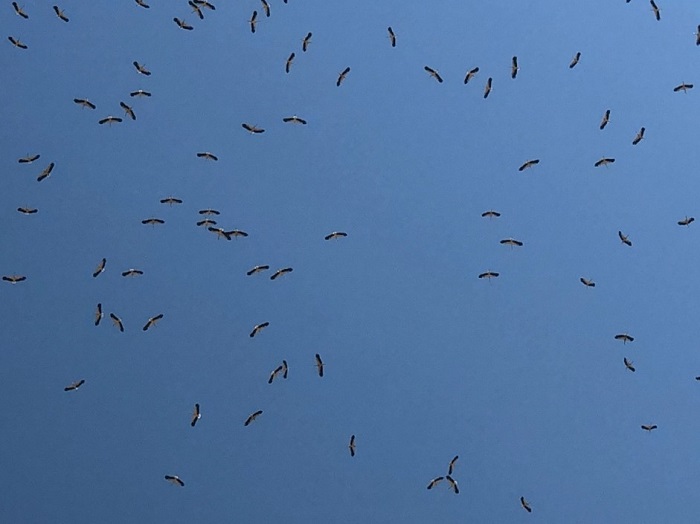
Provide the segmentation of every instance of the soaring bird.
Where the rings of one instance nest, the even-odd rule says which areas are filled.
[[[511,69],[511,79],[515,79],[519,70],[518,62],[517,60],[517,56],[513,56],[512,58]]]
[[[387,28],[388,34],[388,36],[390,40],[391,44],[392,47],[396,47],[396,36],[392,28],[390,26]]]
[[[208,216],[211,215],[220,215],[220,213],[218,210],[212,209],[204,209],[197,212],[199,213],[199,214]]]
[[[455,494],[459,494],[459,488],[457,482],[449,475],[448,475],[444,478],[447,480],[449,484],[449,488],[453,490]]]
[[[316,365],[319,376],[319,377],[323,377],[324,369],[324,364],[319,354],[315,354],[315,365]]]
[[[282,361],[283,373],[283,379],[287,379],[288,375],[288,365],[286,360],[284,360]]]
[[[632,372],[635,372],[636,370],[634,366],[633,367],[633,362],[624,357],[623,360],[625,367]]]
[[[299,124],[304,125],[308,124],[306,120],[301,118],[296,115],[291,116],[283,118],[283,122],[288,123]]]
[[[137,72],[146,76],[150,76],[151,72],[145,68],[145,66],[141,64],[137,61],[134,61],[133,64],[137,71]]]
[[[659,9],[654,1],[655,0],[650,0],[651,7],[657,21],[660,21],[661,17],[660,16],[660,9]]]
[[[438,71],[428,66],[424,66],[424,70],[432,77],[436,79],[440,84],[444,81],[438,72]]]
[[[96,327],[99,325],[104,315],[103,314],[102,307],[101,303],[98,303],[96,307],[95,316],[94,314],[95,320],[94,322]]]
[[[164,315],[162,313],[152,317],[150,317],[147,322],[143,327],[142,329],[143,331],[147,331],[150,327],[155,326],[158,321],[162,319]]]
[[[16,14],[21,17],[28,20],[29,16],[23,11],[23,8],[18,5],[17,2],[13,1],[12,5]]]
[[[657,429],[658,426],[654,424],[655,425],[641,425],[641,427],[642,429],[647,431],[650,432],[655,429]]]
[[[633,145],[637,145],[644,137],[645,129],[645,127],[641,127],[639,131],[635,136],[632,142]]]
[[[31,163],[40,158],[40,154],[36,154],[34,155],[29,155],[18,159],[18,163]]]
[[[265,321],[267,322],[260,323],[262,324],[255,325],[253,329],[249,335],[249,337],[253,338],[254,337],[265,328],[269,326],[269,322]]]
[[[495,218],[500,217],[501,215],[501,213],[494,210],[489,210],[481,214],[482,217]]]
[[[246,274],[248,276],[264,271],[269,269],[271,267],[268,265],[256,265],[256,266],[249,270]]]
[[[599,127],[602,131],[607,125],[609,121],[610,113],[610,109],[606,110]]]
[[[96,108],[95,104],[94,104],[87,99],[74,98],[74,102],[79,105],[80,105],[84,108],[94,109]]]
[[[580,280],[581,283],[588,287],[595,287],[595,285],[596,285],[594,281],[581,277]]]
[[[106,258],[103,258],[100,262],[96,268],[93,273],[93,277],[96,277],[103,272],[104,272],[106,264]]]
[[[171,206],[174,204],[182,204],[183,202],[182,200],[174,197],[168,197],[160,200],[160,203],[167,204]]]
[[[570,70],[571,69],[575,67],[578,63],[580,59],[581,55],[581,53],[579,52],[577,52],[571,61],[569,65]]]
[[[694,84],[688,84],[684,82],[674,88],[673,90],[674,92],[678,92],[682,90],[685,94],[686,93],[688,89],[692,89],[694,86]]]
[[[265,0],[261,0],[263,10],[265,11],[266,17],[270,17],[270,8],[269,3]]]
[[[626,244],[626,245],[631,247],[632,246],[632,242],[629,240],[628,236],[624,235],[621,231],[618,231],[618,235],[622,243]]]
[[[116,117],[110,115],[110,116],[104,118],[98,121],[99,124],[102,125],[106,123],[110,125],[110,127],[112,123],[119,123],[123,121],[122,118]]]
[[[265,130],[261,128],[256,127],[255,125],[251,125],[246,123],[242,123],[242,127],[252,134],[259,134],[264,132]]]
[[[529,160],[522,164],[518,169],[521,172],[525,170],[538,164],[539,164],[540,160],[538,159],[532,159],[534,160]]]
[[[488,271],[477,275],[480,279],[484,278],[489,279],[494,278],[499,276],[499,272]]]
[[[289,73],[294,59],[295,58],[295,54],[296,53],[292,52],[287,59],[285,65],[285,69],[286,73]]]
[[[217,224],[217,222],[208,218],[203,220],[196,222],[196,225],[199,226],[209,227]]]
[[[205,7],[211,10],[216,10],[216,8],[213,4],[206,0],[194,0],[194,3],[203,7]]]
[[[22,49],[28,49],[28,46],[19,40],[9,35],[8,40],[16,47]]]
[[[55,165],[52,161],[40,174],[37,178],[37,181],[40,182],[47,178],[51,173]]]
[[[335,240],[343,237],[347,237],[347,233],[339,231],[335,231],[323,237],[326,240]]]
[[[610,164],[615,162],[615,158],[607,157],[603,157],[594,164],[595,167],[606,166]]]
[[[235,230],[225,231],[226,235],[233,238],[242,237],[247,237],[248,233],[244,231],[237,229],[233,229]]]
[[[634,341],[633,337],[626,333],[622,333],[614,336],[615,340],[622,340],[624,345],[625,343]]]
[[[310,43],[311,43],[312,33],[308,32],[306,36],[303,38],[302,43],[302,48],[303,52],[306,52]]]
[[[65,22],[69,22],[69,18],[66,17],[65,12],[58,7],[59,6],[53,5],[53,9],[56,14],[58,18]]]
[[[222,237],[226,238],[226,240],[232,240],[231,236],[222,228],[208,227],[208,230],[216,234],[217,234],[217,238],[221,238]]]
[[[150,8],[150,5],[147,4],[143,1],[145,0],[135,0],[136,4],[144,8]]]
[[[151,225],[153,226],[159,224],[164,224],[165,222],[164,220],[157,218],[149,218],[141,221],[142,224],[147,225]]]
[[[430,490],[434,487],[445,478],[442,475],[431,480],[427,487],[428,490]]]
[[[136,116],[134,110],[133,112],[133,108],[122,101],[120,101],[120,105],[124,110],[126,115],[128,115],[132,120],[136,120]]]
[[[489,77],[485,86],[483,98],[485,99],[488,98],[492,88],[492,77]]]
[[[144,274],[145,273],[141,270],[131,268],[121,273],[123,277],[129,277],[140,276]]]
[[[212,153],[210,152],[200,152],[195,154],[198,158],[202,158],[206,160],[218,161],[218,157]]]
[[[37,208],[20,207],[16,209],[18,210],[17,211],[26,215],[34,214],[38,212]]]
[[[355,456],[356,448],[355,439],[355,435],[353,434],[350,439],[348,447],[352,458]]]
[[[500,241],[500,244],[504,245],[508,245],[512,247],[514,246],[521,247],[523,246],[523,242],[512,238],[508,238]]]
[[[178,26],[179,27],[184,30],[194,30],[193,26],[190,25],[185,22],[185,20],[182,20],[174,16],[173,20]]]
[[[15,284],[26,280],[27,277],[22,275],[7,275],[2,277],[2,280],[11,283],[11,284]]]
[[[198,17],[202,20],[204,19],[204,15],[200,6],[191,0],[188,0],[188,4],[192,7],[192,12],[196,13]]]
[[[248,425],[259,417],[263,412],[262,410],[258,410],[253,413],[247,417],[246,421],[244,422],[244,426],[248,426]]]
[[[695,220],[694,217],[688,217],[686,216],[683,220],[679,221],[678,220],[678,225],[683,226],[687,226]]]
[[[256,29],[257,21],[257,12],[255,9],[252,14],[250,21],[249,19],[250,28],[252,33],[255,33]]]
[[[194,428],[197,422],[201,417],[200,407],[198,403],[195,403],[191,421],[191,426]]]
[[[121,320],[118,316],[113,313],[110,313],[110,317],[113,323],[116,327],[118,327],[121,332],[124,332],[124,328],[123,324]]]
[[[341,73],[339,73],[336,83],[336,86],[339,87],[345,79],[347,75],[350,71],[350,67],[346,67]]]
[[[700,46],[700,26],[699,24],[697,30],[694,34],[696,37],[696,46]]]
[[[151,97],[152,95],[151,93],[141,89],[138,90],[130,93],[131,98],[132,97]]]
[[[448,466],[448,475],[452,475],[454,468],[459,457],[457,454],[450,462]]]
[[[467,72],[464,81],[465,86],[479,71],[479,67],[475,67]]]
[[[165,475],[165,479],[174,485],[181,486],[179,487],[184,487],[185,485],[183,481],[176,475]]]
[[[525,498],[521,496],[520,499],[521,506],[529,513],[533,512],[532,511],[532,510],[529,503],[528,502]]]
[[[272,383],[277,376],[284,371],[284,366],[280,365],[272,371],[270,375],[268,380],[268,384],[272,384]]]
[[[284,275],[293,271],[293,268],[289,267],[285,268],[282,268],[277,270],[269,279],[274,280]]]
[[[64,388],[64,391],[71,391],[76,390],[82,386],[85,382],[85,381],[86,380],[82,379],[80,380],[72,383]]]

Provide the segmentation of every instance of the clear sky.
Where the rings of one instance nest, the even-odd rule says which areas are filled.
[[[271,0],[268,19],[259,1],[216,2],[201,21],[184,1],[147,0],[150,10],[130,0],[99,2],[60,0],[69,22],[60,21],[47,1],[29,0],[20,5],[30,18],[17,17],[9,0],[0,9],[2,101],[0,105],[0,275],[26,275],[21,283],[0,282],[0,394],[6,409],[0,428],[0,522],[201,522],[376,523],[407,522],[693,523],[700,513],[700,381],[699,317],[700,223],[678,226],[683,217],[699,215],[700,48],[695,43],[700,6],[695,0],[659,0],[660,22],[646,0],[444,2]],[[196,225],[202,208],[218,209],[217,227],[245,230],[250,236],[226,241]],[[444,482],[427,491],[455,454],[458,496]],[[289,365],[288,379],[267,380],[284,359]],[[162,312],[162,321],[144,333],[145,321]],[[195,402],[203,415],[194,428],[189,424]],[[294,271],[272,282],[271,272],[286,266]],[[317,352],[326,365],[321,379],[313,361]],[[88,98],[97,109],[80,108],[72,99]],[[124,115],[120,101],[134,107],[135,122]],[[282,122],[293,114],[306,119],[307,126]],[[523,242],[522,248],[499,245],[509,236]],[[95,279],[91,274],[104,256],[107,269]],[[166,482],[163,475],[179,475],[183,489]],[[97,123],[111,114],[124,120],[110,126]],[[325,242],[331,231],[347,231],[348,237]],[[264,321],[271,324],[252,339],[250,329]],[[110,312],[122,318],[123,334],[110,322]],[[158,202],[170,195],[184,201],[171,207]],[[672,90],[682,82],[698,84],[686,93]],[[518,56],[518,78],[511,79],[511,57]],[[260,135],[247,133],[242,122],[265,129]],[[150,99],[129,96],[137,88],[152,92]],[[194,26],[191,32],[176,27],[175,16]],[[258,264],[270,265],[268,272],[246,276]],[[425,65],[439,71],[443,84],[428,76]],[[501,275],[489,281],[477,277],[488,269]],[[465,86],[465,73],[476,66],[480,72]],[[603,156],[617,160],[606,167],[593,167]],[[47,179],[36,179],[51,162],[56,165]],[[258,409],[264,412],[246,428],[244,420]],[[346,66],[352,68],[339,88],[335,81]],[[216,154],[218,162],[196,157],[204,150]],[[480,217],[489,208],[502,213],[498,219]],[[641,143],[631,144],[641,126],[647,130]],[[488,77],[494,80],[489,98],[482,98]],[[517,168],[532,158],[541,162],[521,172]],[[82,378],[83,386],[67,393],[63,388]],[[121,277],[130,268],[141,269],[143,276]],[[95,328],[96,303],[106,315]],[[613,337],[621,332],[635,338],[624,344]],[[532,504],[531,515],[520,506],[521,495]],[[287,75],[284,62],[293,51],[296,57]],[[26,51],[10,44],[9,35],[27,45]],[[598,127],[607,109],[611,119],[603,131]],[[618,230],[629,236],[632,247],[620,243]],[[142,225],[150,217],[163,219],[163,225]],[[37,208],[35,215],[20,214],[17,207]],[[247,22],[258,11],[255,35]],[[17,159],[40,153],[30,165]],[[138,74],[135,60],[153,73]],[[306,53],[301,40],[314,33]],[[398,36],[392,49],[387,26]],[[356,457],[347,449],[354,433]]]

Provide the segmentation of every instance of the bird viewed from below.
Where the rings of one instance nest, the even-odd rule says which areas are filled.
[[[18,4],[18,3],[13,1],[12,4],[14,10],[17,15],[25,19],[28,19],[29,17],[24,11]]]
[[[521,506],[529,513],[533,512],[529,503],[525,498],[521,496],[520,499]]]
[[[309,45],[310,45],[312,37],[312,33],[308,32],[306,36],[303,38],[302,43],[302,51],[305,52],[307,51]]]
[[[459,489],[458,484],[450,475],[446,475],[444,480],[448,480],[449,488],[454,491],[455,494],[459,494]]]
[[[141,270],[132,268],[125,271],[120,274],[124,277],[131,277],[140,276],[144,274],[145,273]]]
[[[121,320],[118,316],[113,313],[110,313],[110,317],[114,325],[122,332],[124,332],[124,326]]]
[[[694,34],[696,38],[696,46],[700,46],[700,26],[699,24],[696,31]]]
[[[146,69],[144,65],[141,64],[137,61],[133,61],[133,64],[137,71],[139,73],[146,76],[150,76],[151,72],[147,69]]]
[[[98,265],[95,269],[92,276],[96,277],[101,274],[105,270],[106,264],[106,258],[102,258],[102,259]]]
[[[8,282],[12,284],[16,284],[24,281],[28,278],[27,277],[23,275],[6,275],[2,277],[2,280]]]
[[[505,245],[512,247],[516,246],[517,247],[521,247],[524,245],[523,242],[512,238],[508,238],[500,241],[500,244]]]
[[[128,115],[132,120],[136,120],[136,116],[133,110],[133,108],[122,101],[120,101],[120,105],[124,110],[126,115]]]
[[[488,77],[484,90],[483,99],[487,99],[490,94],[492,87],[492,77]]]
[[[185,20],[180,19],[174,16],[173,20],[177,25],[181,29],[190,31],[194,29],[193,26],[190,25],[185,22]]]
[[[190,424],[192,426],[190,427],[194,427],[201,417],[200,406],[198,403],[195,403],[193,412]]]
[[[27,48],[28,50],[28,46],[15,37],[9,36],[8,39],[15,47],[26,50]]]
[[[650,432],[653,430],[658,428],[658,426],[654,424],[655,425],[642,425],[641,428],[646,431]]]
[[[644,140],[645,127],[641,127],[637,134],[635,136],[632,142],[633,145],[637,145],[643,138]]]
[[[655,0],[650,0],[651,7],[657,21],[659,21],[661,20],[660,13],[660,9],[659,9],[654,1]]]
[[[261,3],[266,16],[266,17],[270,17],[270,7],[269,3],[265,0],[261,0]]]
[[[271,280],[275,280],[280,277],[284,275],[293,271],[293,268],[289,267],[285,267],[287,268],[282,268],[277,270],[270,278]]]
[[[217,239],[224,238],[229,241],[233,239],[232,238],[223,228],[213,227],[208,227],[208,230],[216,234],[217,235]],[[204,222],[202,222],[202,225],[204,225]],[[212,222],[214,221],[209,221]]]
[[[347,233],[340,231],[335,231],[325,236],[325,240],[336,240],[342,238],[347,237]]]
[[[37,181],[40,182],[49,177],[52,172],[55,165],[52,161],[40,174],[37,178]]]
[[[95,327],[99,325],[103,317],[102,304],[98,303],[96,307],[95,316],[94,314],[95,319],[94,321]]]
[[[307,121],[295,115],[292,116],[283,118],[283,122],[288,123],[298,124],[305,125],[307,124]]]
[[[686,216],[685,218],[677,222],[679,226],[689,226],[695,220],[694,217],[690,217]]]
[[[185,486],[184,482],[176,475],[165,475],[165,480],[176,486],[183,487]]]
[[[390,26],[387,28],[388,34],[388,36],[392,47],[396,47],[396,36],[394,32]]]
[[[111,126],[111,124],[115,123],[119,123],[123,121],[122,118],[112,116],[108,116],[98,121],[99,125],[107,124]]]
[[[188,0],[188,3],[192,9],[193,14],[194,13],[202,20],[204,19],[204,15],[202,10],[200,6],[193,1],[192,0]]]
[[[53,9],[55,13],[58,18],[65,22],[69,22],[69,18],[64,14],[66,13],[57,6],[55,5],[54,4]]]
[[[459,459],[459,455],[455,455],[451,461],[449,462],[448,469],[448,475],[452,475],[458,459]]]
[[[618,231],[618,235],[621,242],[626,245],[630,247],[632,246],[632,242],[629,240],[628,236],[624,234],[620,231]]]
[[[324,364],[319,354],[315,354],[315,363],[319,377],[323,377],[324,373]]]
[[[18,163],[31,163],[40,158],[40,154],[37,154],[33,155],[28,155],[19,159],[18,158]]]
[[[96,109],[96,108],[95,104],[94,104],[87,99],[74,98],[74,102],[79,105],[83,108]]]
[[[440,477],[435,477],[435,478],[431,480],[427,487],[428,490],[430,490],[434,488],[437,484],[441,482],[445,478],[442,476],[438,476]]]
[[[539,164],[540,160],[538,159],[532,159],[534,160],[529,160],[523,163],[518,169],[521,172],[525,170],[538,164]]]
[[[19,212],[26,215],[35,214],[38,212],[38,208],[20,207],[16,209]]]
[[[250,332],[249,337],[252,338],[256,336],[259,333],[265,328],[269,326],[269,321],[268,323],[267,321],[260,324],[254,326],[253,330]]]
[[[145,219],[141,221],[142,224],[147,225],[153,225],[151,226],[165,224],[165,220],[157,218],[150,217],[152,218]]]
[[[135,0],[136,4],[142,7],[147,9],[150,8],[150,5],[147,4],[143,1],[145,0]]]
[[[572,59],[569,65],[569,68],[572,69],[578,64],[581,56],[581,52],[577,52]]]
[[[607,157],[603,157],[594,164],[595,167],[597,167],[603,166],[607,167],[607,165],[615,162],[615,158]]]
[[[682,91],[687,94],[687,90],[694,88],[694,84],[689,84],[684,82],[674,88],[673,91],[676,92]]]
[[[283,373],[285,369],[283,365],[279,365],[278,367],[273,370],[270,374],[268,381],[268,384],[272,384],[274,380],[279,374]]]
[[[218,161],[219,160],[217,156],[210,152],[200,152],[196,154],[197,157],[206,160],[214,161]]]
[[[150,328],[156,326],[157,322],[162,319],[164,315],[163,314],[159,314],[157,315],[149,318],[147,322],[143,327],[141,330],[146,331]]]
[[[583,277],[581,277],[580,280],[581,283],[588,287],[595,287],[595,282],[589,279],[587,279]]]
[[[249,18],[250,29],[252,33],[256,33],[257,17],[257,12],[258,11],[254,10],[250,19]]]
[[[293,62],[295,57],[295,53],[293,52],[292,52],[287,59],[285,63],[285,72],[288,73],[290,72],[291,68]]]
[[[243,128],[252,134],[259,134],[264,132],[265,130],[254,125],[246,124],[248,123],[243,123],[242,126]]]
[[[210,10],[216,10],[216,8],[212,3],[207,0],[193,0],[195,4],[200,5],[198,6],[204,7]]]
[[[610,114],[610,109],[606,110],[601,121],[599,128],[602,130],[606,127],[609,122]]]
[[[498,277],[500,274],[498,272],[488,271],[485,272],[480,274],[477,276],[481,279],[485,278],[489,280]]]
[[[464,81],[465,86],[479,71],[479,67],[474,67],[474,68],[468,71],[465,76]]]
[[[341,73],[339,73],[336,83],[336,86],[339,87],[343,82],[350,71],[350,67],[346,67]]]
[[[432,77],[440,83],[443,83],[443,79],[438,72],[438,71],[428,66],[424,66],[424,70]]]
[[[72,383],[64,388],[64,391],[73,391],[79,389],[85,382],[84,378],[80,380]]]
[[[484,212],[480,215],[483,217],[490,218],[497,218],[501,216],[501,213],[494,210],[489,210]]]
[[[353,434],[350,439],[348,447],[350,452],[351,457],[354,457],[356,452],[355,435]]]
[[[263,412],[262,410],[258,410],[248,416],[244,423],[244,426],[248,426],[252,422],[256,420]]]
[[[160,203],[165,204],[169,204],[167,205],[171,206],[174,204],[182,204],[183,200],[173,197],[168,197],[163,199],[162,200],[161,198]]]
[[[512,57],[511,68],[511,79],[515,79],[519,70],[517,55]]]
[[[153,95],[149,92],[145,91],[141,89],[129,93],[131,97],[150,97]]]
[[[268,265],[256,265],[246,273],[247,277],[269,269],[271,267]]]
[[[614,336],[615,340],[619,340],[623,341],[623,344],[634,341],[633,337],[626,333],[621,333],[623,334],[618,334]]]
[[[636,371],[635,367],[633,366],[633,362],[624,357],[623,360],[623,362],[625,366],[629,371],[634,372]]]

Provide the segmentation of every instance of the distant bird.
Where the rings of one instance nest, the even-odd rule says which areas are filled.
[[[613,337],[617,340],[622,340],[624,345],[625,343],[634,341],[633,337],[626,333],[621,333],[623,334],[618,334]]]
[[[64,391],[71,391],[76,390],[82,386],[85,382],[85,381],[86,380],[82,379],[80,380],[72,383],[64,388]]]
[[[696,46],[700,46],[700,25],[698,25],[697,30],[694,34],[696,37]]]
[[[467,72],[464,81],[465,86],[479,71],[479,67],[475,67]]]
[[[284,366],[280,365],[272,371],[270,375],[268,380],[268,384],[272,384],[274,380],[278,375],[284,371]]]
[[[204,15],[200,6],[191,0],[188,0],[188,4],[192,7],[192,12],[196,13],[198,17],[202,20],[204,19]]]
[[[252,14],[251,18],[249,21],[251,32],[254,33],[256,32],[257,18],[257,12],[255,9]]]
[[[683,226],[687,226],[693,222],[695,221],[694,217],[688,217],[686,216],[683,220],[679,221],[678,220],[678,225]]]
[[[212,209],[205,209],[198,211],[199,214],[204,215],[220,215],[220,213],[218,210]]]
[[[512,58],[511,69],[511,79],[515,79],[519,70],[518,62],[517,60],[517,56],[513,56]]]
[[[132,120],[136,120],[136,116],[134,111],[132,107],[121,101],[120,100],[120,105],[124,110],[126,115],[128,115]]]
[[[323,377],[324,369],[324,364],[321,359],[320,355],[318,353],[316,354],[315,355],[315,365],[316,365],[319,376],[319,377]]]
[[[459,494],[459,488],[457,482],[449,475],[448,475],[444,478],[447,480],[449,484],[449,488],[453,490],[455,494]]]
[[[25,19],[28,19],[29,17],[17,3],[17,2],[12,1],[12,5],[16,14],[21,17]]]
[[[581,283],[588,287],[595,287],[595,285],[596,285],[594,281],[581,277],[580,280]]]
[[[626,245],[631,247],[632,246],[632,242],[629,240],[628,236],[624,235],[621,231],[618,231],[618,235],[622,243],[626,244]]]
[[[443,80],[438,71],[428,66],[424,66],[424,70],[432,77],[436,79],[439,83],[443,83]]]
[[[431,480],[427,487],[428,490],[430,490],[434,487],[445,478],[442,475]]]
[[[569,65],[569,68],[572,69],[577,65],[580,59],[581,55],[580,51],[579,53],[578,51],[571,61]]]
[[[16,47],[22,49],[28,49],[28,46],[19,40],[9,35],[8,40]]]
[[[165,222],[164,220],[157,218],[149,218],[141,221],[142,224],[147,225],[151,225],[153,226],[157,224],[164,224]]]
[[[162,319],[164,315],[162,313],[152,317],[150,317],[147,322],[143,327],[141,330],[146,331],[151,327],[155,326],[158,321]]]
[[[141,89],[138,90],[130,93],[131,98],[132,97],[150,97],[153,95],[149,92],[145,91]]]
[[[259,417],[263,412],[262,410],[258,410],[250,415],[248,417],[244,423],[244,426],[248,426],[248,425]]]
[[[200,407],[198,403],[195,403],[191,421],[191,427],[195,427],[195,426],[197,422],[201,417]]]
[[[501,213],[493,210],[489,210],[481,214],[482,217],[495,218],[496,218],[501,216]]]
[[[254,125],[250,125],[246,123],[242,123],[242,127],[252,134],[259,134],[264,132],[265,130],[261,128],[259,128]]]
[[[219,238],[223,237],[230,241],[233,238],[222,228],[208,227],[208,230],[216,234],[217,234],[218,239]]]
[[[650,432],[655,429],[657,429],[658,426],[654,424],[655,425],[642,425],[641,427],[642,429],[647,431]]]
[[[394,32],[390,26],[387,28],[389,39],[390,39],[391,45],[392,47],[396,47],[396,36]]]
[[[179,487],[184,487],[184,482],[176,475],[173,476],[169,475],[165,475],[164,479],[170,482],[174,485],[181,486]],[[139,0],[137,0],[137,3],[139,3]]]
[[[94,104],[87,99],[84,99],[74,98],[74,102],[79,105],[80,105],[84,108],[95,109],[96,107]]]
[[[150,5],[147,4],[143,1],[145,0],[135,0],[136,4],[144,8],[150,8]]]
[[[339,87],[345,79],[347,75],[350,71],[350,67],[346,67],[338,76],[336,83],[336,86]]]
[[[144,274],[145,273],[141,270],[131,268],[121,273],[122,277],[129,277],[140,276]]]
[[[269,279],[274,280],[284,275],[293,271],[293,268],[289,267],[285,268],[283,268],[276,271]]]
[[[500,241],[500,244],[504,245],[508,245],[512,247],[514,246],[521,247],[523,246],[523,242],[512,238],[508,238]]]
[[[18,159],[18,163],[31,163],[40,158],[40,154],[37,154],[33,155],[29,155],[25,157]]]
[[[118,316],[113,313],[110,313],[110,317],[113,323],[116,327],[118,327],[121,332],[124,332],[124,328],[123,324],[121,320]]]
[[[312,34],[310,31],[304,38],[302,41],[302,48],[303,52],[306,52],[310,43],[311,43]]]
[[[605,157],[603,157],[594,164],[595,167],[606,166],[610,164],[615,162],[615,158]]]
[[[17,208],[17,211],[26,215],[38,213],[38,209],[36,208],[18,207],[20,208]]]
[[[295,54],[293,51],[287,59],[285,65],[285,69],[286,73],[289,73],[294,59],[295,58]]]
[[[212,153],[210,152],[200,152],[195,154],[198,158],[202,158],[206,160],[218,161],[218,157]]]
[[[59,6],[53,5],[53,9],[56,14],[58,18],[65,22],[69,22],[69,18],[66,17],[65,12],[58,7]]]
[[[2,280],[8,282],[12,284],[14,284],[25,281],[28,277],[21,275],[7,275],[2,277]]]
[[[632,372],[635,372],[636,370],[634,366],[633,367],[633,362],[624,357],[623,360],[625,367]]]
[[[160,200],[160,203],[167,204],[171,206],[174,204],[182,204],[183,202],[182,200],[174,197],[168,197]]]
[[[605,113],[601,121],[599,128],[602,130],[606,127],[609,122],[610,112],[609,108]]]
[[[271,267],[268,265],[257,265],[250,270],[246,273],[248,277],[249,276],[269,269]]]
[[[104,272],[106,264],[106,258],[103,258],[98,265],[93,273],[92,277],[96,277],[103,272]]]
[[[194,3],[203,7],[205,7],[211,10],[216,10],[216,8],[213,4],[206,0],[194,0]]]
[[[102,125],[106,123],[110,125],[110,127],[112,123],[119,123],[123,121],[121,118],[112,116],[108,116],[108,117],[102,119],[97,122],[101,125]]]
[[[199,226],[209,227],[217,224],[217,222],[208,218],[197,222],[196,225]]]
[[[283,373],[283,379],[287,379],[288,375],[288,366],[286,360],[284,360],[282,361]]]
[[[632,142],[633,145],[637,145],[644,137],[645,129],[645,127],[641,127],[639,131],[635,136]]]
[[[660,16],[660,11],[655,2],[653,1],[655,0],[650,0],[650,5],[651,3],[652,10],[655,16],[657,21],[660,21],[661,17]]]
[[[355,456],[356,448],[355,439],[355,435],[353,434],[350,439],[348,447],[352,458]]]
[[[484,99],[488,98],[492,88],[492,77],[489,77],[486,84],[483,97]]]
[[[298,124],[305,125],[307,124],[307,121],[295,115],[292,116],[283,118],[283,122],[288,123]]]
[[[233,238],[242,237],[247,237],[248,233],[244,231],[236,229],[228,231],[224,231],[226,235]]]
[[[520,499],[521,506],[529,513],[533,512],[532,511],[532,510],[529,503],[528,502],[525,498],[521,496]]]
[[[335,240],[340,238],[347,237],[347,233],[339,231],[335,231],[323,237],[326,240]]]
[[[55,165],[52,161],[40,174],[37,178],[37,181],[40,182],[47,178],[51,173]]]
[[[448,466],[448,475],[452,475],[454,468],[459,457],[457,454],[450,462]]]
[[[673,89],[674,92],[682,91],[681,90],[685,93],[688,89],[692,89],[694,86],[694,84],[688,84],[684,82]]]
[[[265,328],[269,326],[269,321],[268,323],[267,321],[262,323],[255,326],[249,335],[249,337],[253,338],[254,337]]]
[[[538,159],[532,159],[534,160],[529,160],[522,164],[518,169],[521,172],[525,170],[538,164],[539,164],[540,160]]]
[[[266,17],[270,17],[270,8],[269,3],[265,0],[261,0],[262,5],[264,12],[265,10]]]
[[[190,25],[185,22],[185,20],[182,20],[174,16],[173,20],[178,26],[179,27],[184,30],[194,30],[193,26]]]
[[[489,279],[494,278],[499,276],[499,274],[498,272],[488,271],[483,273],[482,273],[478,276],[480,279],[485,278]]]
[[[145,68],[145,66],[134,60],[133,64],[137,71],[137,72],[146,76],[150,76],[151,72]]]
[[[99,325],[103,317],[102,307],[101,303],[98,303],[96,307],[95,316],[95,326]]]

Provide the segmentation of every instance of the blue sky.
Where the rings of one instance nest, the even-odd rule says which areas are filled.
[[[698,92],[672,92],[680,82],[699,83],[700,47],[694,46],[700,8],[695,2],[660,0],[661,22],[646,1],[400,2],[271,1],[270,19],[257,1],[218,3],[200,21],[185,2],[151,1],[148,11],[131,1],[91,3],[61,0],[69,23],[57,19],[49,3],[27,0],[27,20],[15,15],[10,1],[0,7],[3,102],[0,106],[0,161],[2,165],[0,273],[26,275],[27,281],[0,286],[0,392],[7,410],[0,432],[0,521],[43,522],[696,522],[698,511],[700,404],[697,292],[700,283],[698,225],[678,226],[676,221],[698,214]],[[249,237],[225,241],[195,225],[203,208],[216,208],[220,227],[245,230]],[[444,483],[425,489],[456,454],[457,496]],[[109,127],[96,123],[107,115],[124,116],[119,101],[132,105],[137,117]],[[290,377],[267,385],[269,374],[285,359]],[[149,316],[165,315],[155,329],[141,331]],[[294,113],[309,121],[305,127],[281,122]],[[253,136],[240,127],[244,122],[262,127],[265,133]],[[292,266],[294,272],[272,282],[270,272]],[[106,316],[97,328],[92,314],[99,301]],[[82,110],[72,99],[89,98],[98,108]],[[525,242],[520,249],[498,244],[508,236]],[[349,237],[328,243],[323,236],[338,229]],[[246,270],[267,263],[271,271],[248,277]],[[203,416],[193,429],[189,419],[196,402]],[[120,334],[107,316],[120,315],[126,330]],[[357,455],[351,459],[347,446],[351,434],[357,437]],[[326,363],[323,379],[316,375],[315,353]],[[107,270],[95,279],[90,274],[104,256]],[[37,184],[36,177],[52,161],[52,176]],[[184,200],[172,208],[158,202],[170,195]],[[201,150],[217,154],[218,163],[196,158]],[[267,321],[270,327],[250,339],[252,326]],[[593,167],[603,155],[617,159],[609,167]],[[612,337],[624,331],[636,339],[624,345]],[[174,487],[164,477],[179,474],[186,487]],[[166,220],[161,227],[140,224],[149,216]],[[30,153],[42,156],[29,166],[16,161]],[[444,84],[428,77],[425,66],[439,70]],[[143,63],[153,75],[138,75],[131,62]],[[195,30],[180,30],[172,17],[184,18]],[[541,163],[521,173],[517,167],[535,157]],[[476,277],[489,269],[501,274],[490,282]],[[481,68],[469,85],[462,83],[469,68]],[[139,278],[122,278],[129,267],[145,271]],[[242,422],[257,409],[264,413],[246,428]],[[257,32],[252,35],[247,21],[258,10]],[[520,70],[511,80],[510,61],[517,54]],[[398,35],[396,49],[388,43],[387,25]],[[630,143],[642,125],[646,136],[636,147]],[[283,69],[290,52],[297,54],[289,75]],[[136,89],[149,90],[151,99],[129,97]],[[314,36],[306,54],[300,42],[309,31]],[[502,212],[497,220],[480,217],[489,208]],[[494,89],[485,101],[482,89],[490,76]],[[66,393],[62,388],[81,378],[82,388]],[[598,125],[607,108],[612,116],[604,131]],[[36,206],[38,213],[26,217],[15,209]],[[339,88],[336,76],[348,66],[352,69]],[[632,248],[621,244],[617,231],[630,235]],[[27,51],[11,46],[8,35],[23,41]],[[531,502],[531,515],[519,506],[521,495]],[[567,66],[577,51],[582,57],[574,70]],[[624,368],[623,357],[634,361],[635,374]],[[585,288],[578,278],[592,278],[597,287]],[[658,424],[649,435],[639,425]]]

